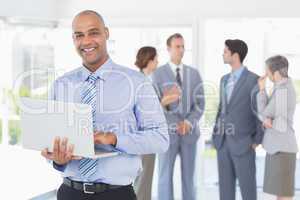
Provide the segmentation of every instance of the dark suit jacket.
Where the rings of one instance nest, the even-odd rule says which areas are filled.
[[[220,102],[216,119],[216,123],[213,132],[213,144],[217,150],[221,148],[223,144],[225,136],[230,152],[236,155],[241,155],[246,152],[250,149],[252,144],[260,144],[262,140],[264,131],[263,133],[262,125],[257,116],[256,95],[259,90],[257,84],[258,76],[245,68],[235,86],[229,103],[226,99],[225,87],[230,74],[228,74],[222,77],[220,85]]]

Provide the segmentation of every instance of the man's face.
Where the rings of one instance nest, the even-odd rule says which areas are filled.
[[[173,38],[171,41],[169,48],[168,46],[168,51],[172,60],[174,60],[181,61],[184,55],[185,48],[184,47],[184,40],[181,38]]]
[[[73,41],[76,49],[78,53],[81,57],[85,65],[90,68],[95,68],[104,63],[107,56],[106,40],[108,39],[109,35],[108,29],[104,25],[104,24],[96,15],[90,14],[83,14],[76,17],[73,22],[72,26],[73,30]]]
[[[231,52],[228,48],[229,47],[225,46],[223,56],[223,60],[225,64],[231,64],[232,62],[233,56]]]

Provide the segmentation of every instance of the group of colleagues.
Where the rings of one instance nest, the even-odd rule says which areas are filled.
[[[98,159],[80,158],[73,155],[73,146],[67,142],[67,138],[55,138],[54,149],[52,153],[45,149],[41,155],[51,160],[54,168],[62,172],[64,179],[57,193],[57,200],[79,200],[83,199],[106,200],[150,200],[155,159],[156,154],[158,158],[158,200],[174,200],[173,180],[174,166],[177,155],[181,157],[182,200],[196,200],[196,190],[194,182],[197,141],[200,135],[199,121],[203,114],[205,105],[203,83],[201,76],[196,69],[182,63],[184,52],[184,37],[177,32],[167,39],[167,48],[171,60],[166,64],[157,68],[159,55],[154,47],[146,46],[138,50],[135,63],[140,72],[121,66],[113,62],[107,52],[106,42],[109,37],[109,31],[100,15],[96,11],[86,10],[76,15],[72,24],[74,45],[83,62],[82,66],[62,76],[54,82],[51,92],[51,98],[55,100],[79,102],[91,105],[93,109],[93,120],[95,148],[99,146],[117,150],[121,153],[117,156]],[[243,65],[248,49],[246,42],[238,40],[225,40],[223,57],[224,63],[231,65],[231,73],[224,75],[220,82],[220,100],[212,140],[217,152],[220,200],[235,200],[236,181],[238,181],[243,200],[257,200],[256,182],[255,149],[261,143],[267,153],[265,165],[264,192],[278,196],[278,200],[293,199],[294,190],[297,144],[293,127],[293,117],[296,105],[296,95],[292,80],[288,75],[288,60],[279,54],[266,60],[266,74],[261,77],[250,71]],[[274,87],[271,95],[266,94],[266,78],[274,82]]]

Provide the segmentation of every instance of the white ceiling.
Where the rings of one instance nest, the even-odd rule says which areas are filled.
[[[299,13],[300,4],[300,0],[105,0],[25,0],[0,0],[0,16],[4,16],[23,17],[39,19],[66,19],[71,18],[79,11],[85,9],[95,9],[107,18],[147,18],[151,20],[161,19],[189,19],[211,17],[300,17],[300,11]]]

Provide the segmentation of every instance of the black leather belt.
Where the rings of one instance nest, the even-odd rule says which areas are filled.
[[[92,194],[99,193],[112,189],[116,189],[121,187],[125,187],[127,186],[115,185],[111,185],[103,183],[99,183],[81,182],[71,180],[68,178],[64,178],[63,181],[64,184],[68,186],[77,190],[79,190],[87,194]]]

